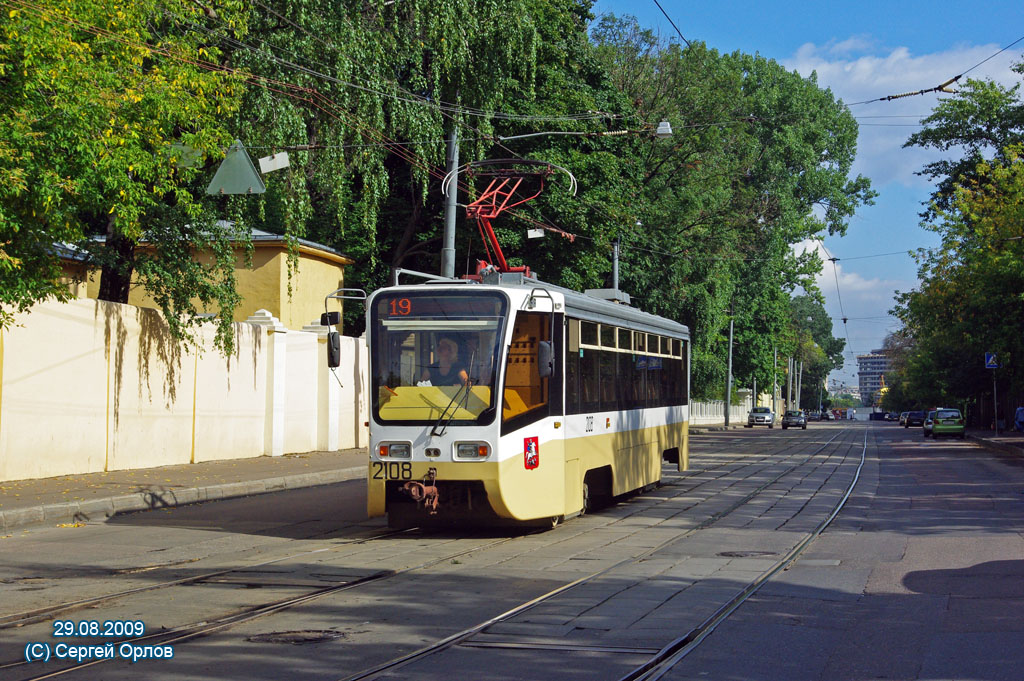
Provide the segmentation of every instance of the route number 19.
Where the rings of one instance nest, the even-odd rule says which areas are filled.
[[[390,315],[399,316],[408,316],[411,312],[411,301],[407,298],[401,298],[403,299],[391,300],[390,303]]]

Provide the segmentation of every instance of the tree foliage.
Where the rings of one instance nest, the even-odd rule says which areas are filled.
[[[0,201],[0,310],[25,310],[38,299],[68,297],[54,243],[77,245],[104,269],[103,297],[125,302],[132,269],[138,268],[180,336],[197,317],[192,297],[222,304],[222,319],[231,320],[234,257],[213,259],[222,266],[197,267],[192,251],[226,241],[213,236],[215,214],[199,188],[203,168],[182,167],[182,151],[187,145],[200,157],[219,159],[230,138],[224,118],[236,108],[240,85],[236,77],[219,69],[218,38],[244,30],[242,4],[232,0],[205,5],[185,0],[139,0],[130,3],[89,0],[49,0],[32,4],[12,0],[5,2],[0,27]],[[212,24],[211,15],[218,21],[202,39],[182,29],[184,24]],[[135,248],[144,241],[158,244],[137,261]],[[221,342],[231,344],[222,327]]]
[[[93,233],[107,238],[88,250],[118,296],[133,272],[183,330],[196,311],[194,301],[232,308],[228,240],[256,228],[323,243],[356,258],[346,285],[373,289],[385,284],[394,266],[436,273],[441,245],[446,138],[458,134],[461,162],[499,158],[541,159],[566,167],[580,180],[576,197],[555,177],[540,199],[503,216],[495,226],[511,264],[527,264],[545,280],[576,289],[610,286],[612,244],[622,244],[621,285],[641,308],[687,323],[693,332],[693,382],[697,397],[719,395],[725,383],[728,320],[736,322],[734,373],[743,384],[767,385],[774,379],[773,350],[781,357],[804,353],[821,369],[835,361],[832,336],[801,322],[801,316],[820,316],[812,302],[791,299],[801,288],[813,295],[819,259],[792,251],[798,242],[844,232],[855,209],[873,197],[867,179],[851,176],[858,127],[846,107],[815,82],[762,57],[662,42],[631,18],[604,17],[591,27],[590,0],[402,0],[264,0],[254,3],[140,2],[124,6],[85,0],[50,0],[48,10],[12,14],[2,56],[13,67],[0,74],[0,95],[12,111],[1,115],[0,157],[17,161],[6,168],[3,208],[17,219],[18,231],[0,233],[0,275],[34,282],[0,302],[24,306],[47,295],[63,295],[53,273],[41,265],[54,241],[80,242]],[[201,189],[222,149],[235,136],[257,155],[288,149],[292,166],[266,177],[267,193],[258,197],[206,200]],[[472,272],[483,251],[478,234],[460,218],[457,235],[458,273]],[[210,160],[200,169],[181,168],[168,150],[175,141],[197,149]],[[461,177],[459,202],[475,199],[484,178]],[[346,331],[362,332],[362,309],[346,306]],[[649,134],[661,120],[670,120],[676,135],[662,142]],[[526,227],[548,228],[547,239],[527,241]],[[218,254],[214,264],[196,265],[197,249]],[[45,151],[61,157],[52,171],[37,159]],[[47,35],[44,23],[59,16],[66,27]],[[59,89],[45,89],[54,72]]]
[[[894,311],[905,326],[889,340],[897,364],[886,380],[891,387],[887,404],[897,407],[959,404],[991,423],[991,395],[993,375],[1002,385],[1000,392],[1005,409],[1024,399],[1024,345],[1020,333],[1024,319],[1024,107],[1018,84],[1008,89],[991,82],[971,81],[959,94],[941,102],[925,122],[929,125],[907,142],[962,154],[929,164],[923,172],[938,182],[923,226],[942,237],[939,247],[918,252],[920,287],[900,294]],[[996,352],[1002,369],[984,370],[983,361],[985,352]],[[1016,65],[1015,72],[1024,75],[1024,66]]]

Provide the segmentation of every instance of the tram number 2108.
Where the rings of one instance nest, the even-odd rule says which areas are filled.
[[[372,479],[377,480],[402,480],[409,481],[412,477],[412,467],[410,462],[372,462]]]

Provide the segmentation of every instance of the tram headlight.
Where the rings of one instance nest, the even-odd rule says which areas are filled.
[[[391,443],[389,444],[380,444],[378,448],[378,456],[381,458],[411,459],[411,446],[406,443]]]
[[[458,443],[456,450],[456,458],[466,460],[477,460],[486,458],[490,453],[490,446],[484,443]]]

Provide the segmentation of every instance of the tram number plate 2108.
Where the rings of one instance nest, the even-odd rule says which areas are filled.
[[[372,479],[377,480],[410,480],[412,477],[412,467],[410,462],[372,462]]]

